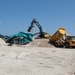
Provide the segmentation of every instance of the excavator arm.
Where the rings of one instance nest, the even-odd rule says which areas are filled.
[[[37,20],[34,18],[31,23],[31,24],[28,29],[28,32],[32,32],[31,31],[34,26],[35,23],[38,27],[40,31],[40,33],[44,33],[43,32],[41,25],[37,22],[39,21],[35,21]]]
[[[34,24],[36,24],[40,31],[40,35],[39,33],[40,38],[45,38],[45,34],[47,33],[43,32],[43,30],[41,26],[38,22],[38,20],[37,22],[35,18],[34,18],[31,23],[31,24],[28,29],[28,32],[31,32],[33,27],[34,27]],[[49,33],[48,35],[50,36]],[[46,36],[46,38],[47,38],[47,37]]]

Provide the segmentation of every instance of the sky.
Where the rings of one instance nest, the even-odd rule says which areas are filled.
[[[66,29],[67,34],[74,35],[75,35],[75,0],[0,0],[0,34],[6,35],[10,35],[15,34],[21,31],[27,33],[28,33],[27,30],[31,23],[34,18],[36,18],[36,19],[40,24],[42,27],[43,31],[49,33],[51,35],[53,35],[58,29],[59,28],[63,27],[64,28]],[[38,27],[34,24],[35,28],[34,26],[34,30],[33,34],[34,33],[39,31]]]

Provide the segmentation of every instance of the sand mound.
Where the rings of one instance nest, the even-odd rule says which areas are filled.
[[[11,47],[7,46],[1,46],[0,49],[0,75],[75,75],[75,49],[69,49],[57,48],[37,47],[15,47],[9,46]]]
[[[5,43],[5,41],[4,40],[0,38],[0,43]]]
[[[4,40],[0,38],[0,46],[3,45],[7,45],[7,42],[6,44]]]
[[[49,39],[42,38],[44,39],[33,39],[33,41],[26,45],[23,45],[26,46],[31,47],[31,46],[35,47],[33,46],[40,47],[55,47],[49,43]],[[0,47],[1,45],[4,46],[9,44],[7,42],[6,44],[4,40],[0,38]],[[22,45],[13,44],[13,46],[22,46]]]
[[[55,47],[49,43],[49,39],[43,39],[45,38],[41,39],[33,39],[33,41],[28,44],[28,46],[32,46],[43,47]]]

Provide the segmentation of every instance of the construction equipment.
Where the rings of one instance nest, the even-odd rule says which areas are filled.
[[[55,33],[51,36],[49,40],[50,42],[51,43],[55,46],[57,47],[62,46],[64,46],[64,44],[66,36],[66,30],[64,28],[60,28],[55,32],[57,33]]]
[[[0,38],[1,38],[7,43],[9,43],[9,45],[16,44],[23,45],[27,44],[32,41],[33,35],[33,34],[26,33],[22,32],[17,33],[19,34],[10,35],[12,36],[7,36],[7,39],[6,36],[1,35]]]
[[[63,28],[59,28],[56,32],[56,33],[51,36],[49,40],[51,44],[52,43],[55,47],[63,47],[68,48],[75,47],[75,36],[69,36],[66,34],[66,30]]]
[[[5,35],[5,36],[1,34],[0,33],[0,38],[1,38],[5,41],[9,39],[10,37]]]
[[[67,36],[65,40],[65,44],[64,44],[66,48],[68,48],[75,47],[75,36]]]
[[[44,30],[42,29],[41,25],[38,23],[38,20],[37,22],[35,18],[34,18],[31,23],[31,24],[28,29],[28,32],[31,32],[33,27],[34,27],[34,24],[36,24],[40,31],[38,34],[40,35],[37,37],[42,38],[49,38],[51,36],[47,33],[42,31]],[[34,36],[36,34],[35,32]]]

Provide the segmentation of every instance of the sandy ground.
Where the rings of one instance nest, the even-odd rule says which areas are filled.
[[[6,44],[2,41],[0,40],[1,41],[0,44],[0,75],[75,75],[75,49],[69,49],[61,48],[45,47],[24,46],[7,46],[7,44]]]

